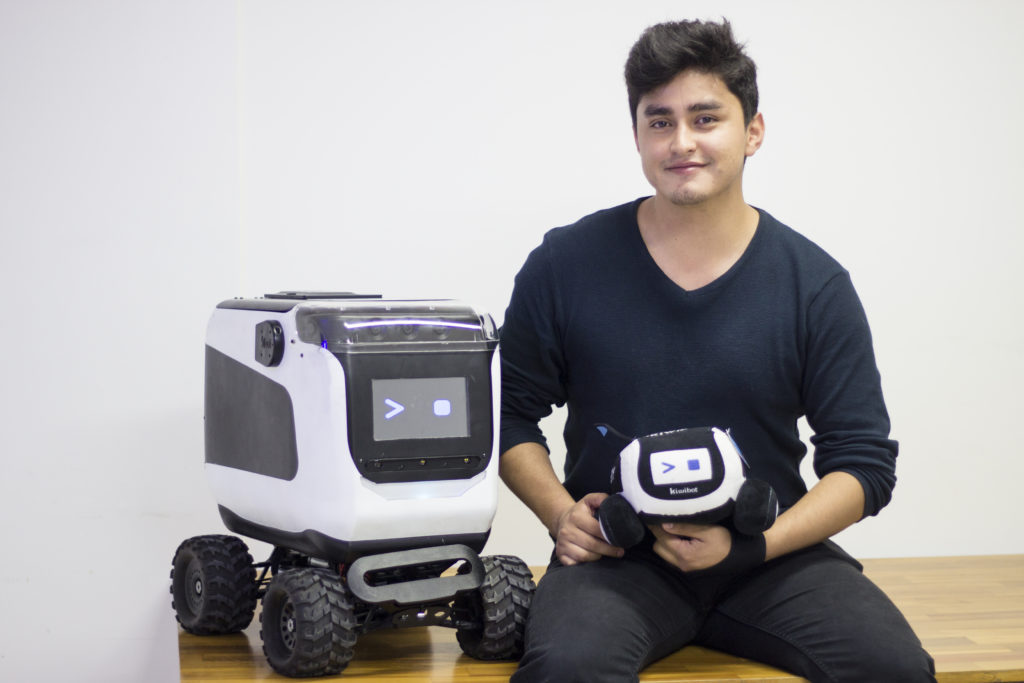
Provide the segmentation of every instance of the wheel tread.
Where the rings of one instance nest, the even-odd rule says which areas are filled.
[[[256,573],[248,548],[242,540],[230,535],[206,535],[187,539],[181,543],[175,553],[170,574],[172,603],[176,618],[184,630],[195,635],[215,635],[239,632],[251,624],[257,601]],[[202,603],[198,613],[194,612],[181,593],[176,593],[175,577],[184,582],[189,578],[178,573],[187,571],[193,560],[202,566],[203,592]],[[182,590],[189,590],[189,586],[178,586]]]
[[[457,633],[457,639],[464,652],[474,658],[488,660],[518,658],[522,653],[526,618],[535,587],[530,570],[518,557],[505,555],[481,557],[485,572],[483,582],[477,595],[471,596],[477,606],[482,622],[480,629],[460,629]]]
[[[263,651],[272,667],[278,672],[291,677],[308,677],[340,673],[351,659],[356,639],[356,623],[352,605],[338,576],[330,570],[303,568],[287,571],[275,576],[264,598],[264,609],[260,616]],[[285,595],[292,600],[298,625],[296,646],[292,652],[281,651],[275,631],[280,625],[266,622],[265,615],[277,616],[276,608],[268,607],[268,602],[285,599]]]

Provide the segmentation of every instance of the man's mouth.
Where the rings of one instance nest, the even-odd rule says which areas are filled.
[[[682,162],[672,163],[666,166],[666,170],[670,172],[683,173],[693,172],[706,166],[706,164],[694,161],[688,161],[686,162]]]

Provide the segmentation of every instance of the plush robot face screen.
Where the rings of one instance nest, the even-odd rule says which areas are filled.
[[[663,451],[651,453],[650,458],[652,479],[655,485],[686,484],[709,480],[713,477],[710,452],[705,448],[693,448],[689,449]]]
[[[373,435],[375,441],[384,441],[406,439],[460,438],[469,436],[467,383],[465,377],[446,377],[442,378],[372,379],[373,421]]]

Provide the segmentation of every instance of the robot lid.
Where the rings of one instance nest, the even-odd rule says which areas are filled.
[[[296,328],[299,340],[338,353],[381,352],[412,343],[417,344],[419,349],[470,350],[491,346],[497,342],[498,333],[491,317],[462,302],[451,300],[385,300],[376,295],[361,295],[346,293],[283,292],[268,295],[263,299],[239,299],[223,302],[218,308],[238,308],[294,313]]]

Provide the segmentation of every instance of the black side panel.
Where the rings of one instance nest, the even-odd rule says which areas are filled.
[[[207,345],[206,351],[205,406],[205,456],[206,462],[291,481],[296,476],[298,465],[294,418],[291,398],[284,387]]]
[[[254,523],[240,517],[224,506],[218,506],[222,521],[229,530],[238,534],[302,553],[308,556],[335,563],[350,564],[359,557],[381,553],[456,544],[466,545],[477,553],[482,552],[489,535],[489,531],[478,534],[453,534],[419,537],[385,539],[374,541],[346,541],[334,538],[314,530],[299,532],[287,532]]]

